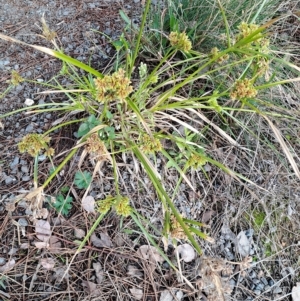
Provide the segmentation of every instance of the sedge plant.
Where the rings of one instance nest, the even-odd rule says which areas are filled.
[[[147,0],[139,29],[134,28],[135,39],[133,43],[126,42],[124,34],[117,44],[121,50],[123,43],[127,53],[116,63],[117,69],[105,74],[79,61],[64,54],[56,42],[55,37],[44,21],[43,35],[53,43],[55,50],[33,45],[28,45],[0,33],[0,38],[34,48],[62,60],[64,64],[63,76],[72,80],[73,86],[63,87],[59,82],[60,76],[54,78],[56,84],[45,84],[49,89],[44,93],[65,93],[67,100],[59,103],[43,104],[21,109],[2,115],[1,118],[26,110],[42,113],[51,110],[69,116],[71,112],[82,113],[83,118],[74,120],[64,120],[43,134],[27,134],[19,144],[20,151],[25,151],[35,158],[44,150],[49,158],[53,158],[54,152],[48,145],[51,136],[55,135],[54,131],[65,126],[77,123],[77,143],[69,152],[43,183],[37,183],[35,190],[29,193],[26,197],[41,200],[40,196],[49,184],[74,156],[81,152],[83,161],[88,155],[96,164],[93,175],[81,183],[87,194],[90,184],[103,161],[109,162],[114,174],[116,195],[112,195],[102,200],[97,200],[98,210],[100,215],[78,248],[77,255],[108,211],[113,210],[122,217],[131,217],[152,244],[157,245],[142,223],[129,195],[123,195],[119,186],[119,178],[118,161],[122,160],[123,152],[137,160],[151,181],[154,189],[163,206],[164,217],[163,234],[167,241],[188,240],[200,254],[201,250],[197,237],[209,240],[208,236],[201,231],[202,224],[183,217],[174,204],[175,195],[181,181],[185,181],[191,190],[195,189],[186,175],[191,170],[203,170],[205,164],[214,165],[237,180],[256,185],[244,176],[237,173],[208,155],[205,144],[191,138],[193,134],[201,136],[199,125],[203,122],[208,124],[220,135],[232,145],[239,146],[235,140],[219,126],[210,120],[211,112],[215,113],[224,121],[231,120],[238,124],[236,113],[240,112],[260,115],[267,121],[274,132],[296,174],[300,176],[299,171],[291,153],[271,120],[279,114],[265,109],[265,102],[260,97],[266,89],[279,85],[299,80],[299,77],[277,81],[275,76],[269,75],[270,64],[277,63],[283,64],[295,74],[300,72],[294,65],[272,55],[270,40],[265,32],[278,18],[261,25],[251,23],[241,22],[237,27],[229,28],[225,13],[221,5],[219,7],[224,25],[226,38],[224,43],[210,49],[206,54],[193,49],[193,43],[185,31],[175,30],[168,32],[161,32],[164,50],[157,58],[149,63],[138,56],[143,52],[144,31],[150,7],[151,0]],[[172,196],[168,192],[159,172],[152,162],[159,156],[164,157],[179,174],[179,181]],[[180,161],[164,145],[166,141],[181,151]],[[185,128],[184,134],[177,129]],[[84,71],[84,76],[77,69]]]

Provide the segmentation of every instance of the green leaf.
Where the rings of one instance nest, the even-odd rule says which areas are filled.
[[[77,171],[75,175],[75,177],[74,182],[78,189],[87,189],[90,183],[91,183],[92,177],[91,173],[90,173],[86,171],[80,172],[82,171]]]
[[[55,203],[51,204],[56,210],[56,211],[61,213],[62,215],[67,216],[69,213],[72,207],[72,203],[73,199],[71,196],[67,196],[66,198],[60,193],[56,198],[56,199]]]
[[[78,138],[79,138],[87,134],[89,131],[90,130],[89,127],[88,123],[82,123],[79,128],[78,131]]]
[[[69,186],[63,186],[60,190],[62,194],[66,194],[69,190],[70,189]]]

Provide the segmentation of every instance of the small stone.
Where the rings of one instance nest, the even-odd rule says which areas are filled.
[[[6,259],[2,257],[0,257],[0,265],[4,265],[6,263]]]
[[[259,295],[261,294],[261,291],[259,290],[254,290],[254,292],[253,290],[254,294]]]
[[[265,291],[268,291],[272,288],[268,285],[266,285],[264,288]]]
[[[38,161],[41,162],[45,160],[46,158],[46,157],[43,153],[43,155],[38,156]]]
[[[12,184],[15,180],[15,179],[9,176],[5,178],[5,184],[8,185]]]
[[[260,283],[256,285],[255,290],[260,290],[260,291],[264,289],[264,284],[262,283]]]
[[[21,168],[21,171],[24,173],[28,173],[29,171],[29,170],[28,166],[23,165]]]
[[[274,281],[271,279],[272,280],[268,280],[270,281],[268,282],[271,287],[274,285]]]
[[[31,177],[30,179],[30,176],[23,176],[22,179],[23,182],[27,182],[30,181]]]
[[[257,284],[261,282],[256,278],[252,280],[254,284]]]
[[[32,132],[33,130],[34,129],[32,124],[30,124],[26,127],[25,131],[28,132]]]
[[[10,168],[14,169],[13,168],[15,167],[17,167],[15,166],[19,164],[19,157],[15,157],[12,163],[10,164]]]
[[[268,282],[265,277],[263,277],[260,279],[261,281],[264,285],[268,285]]]
[[[275,287],[275,289],[273,291],[274,294],[278,294],[282,293],[282,288],[278,287]]]

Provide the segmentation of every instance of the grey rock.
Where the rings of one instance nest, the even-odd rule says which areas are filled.
[[[29,171],[29,170],[28,166],[24,165],[21,167],[21,171],[24,173],[28,173]]]
[[[18,222],[20,226],[24,227],[28,226],[28,222],[27,221],[25,218],[19,218]]]
[[[34,128],[32,124],[30,124],[26,127],[25,131],[28,132],[32,132]]]
[[[4,265],[6,263],[6,259],[2,257],[0,257],[0,265]]]
[[[270,290],[272,288],[268,285],[267,284],[264,288],[264,289],[266,292]]]
[[[13,174],[17,174],[18,170],[17,166],[16,168],[15,166],[11,171],[10,173]]]
[[[236,244],[236,249],[239,254],[244,257],[248,256],[250,252],[250,242],[246,235],[244,231],[242,231],[237,235]]]
[[[19,164],[19,157],[16,156],[11,164],[10,163],[10,168],[14,169],[13,168],[15,167],[17,167],[15,166]]]
[[[259,290],[254,290],[254,292],[253,290],[254,294],[259,295],[261,294],[261,291]]]
[[[268,282],[265,277],[263,277],[260,279],[261,281],[264,285],[268,285]]]
[[[46,158],[46,157],[43,153],[43,155],[38,156],[38,161],[41,162],[45,160]]]
[[[272,286],[274,285],[274,281],[272,279],[268,281],[268,283],[271,287]]]
[[[23,176],[22,179],[23,182],[27,182],[30,181],[31,177],[29,176]]]
[[[9,176],[5,178],[5,184],[8,185],[12,184],[15,180],[16,182],[16,179]]]
[[[282,293],[282,288],[280,287],[275,287],[273,291],[274,294],[278,294]]]
[[[264,288],[264,284],[262,283],[260,283],[256,285],[255,290],[260,290],[261,292]]]

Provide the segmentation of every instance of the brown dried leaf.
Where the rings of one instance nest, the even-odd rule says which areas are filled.
[[[44,242],[46,242],[49,240],[51,233],[50,226],[49,222],[41,219],[39,220],[37,220],[35,227],[36,234],[37,238]]]
[[[94,293],[96,291],[97,287],[98,286],[94,283],[90,281],[82,281],[82,285],[85,291],[89,293],[90,294]]]
[[[143,275],[143,274],[136,266],[132,265],[128,265],[127,270],[127,275],[129,276],[138,277],[142,277]]]
[[[48,242],[43,242],[35,241],[34,244],[37,249],[39,249],[48,248],[49,244]]]
[[[95,262],[94,264],[93,262],[93,267],[95,271],[97,279],[97,283],[99,284],[102,283],[102,282],[104,278],[104,272],[102,267],[100,263],[101,262]]]
[[[160,263],[164,261],[163,257],[161,256],[155,247],[146,245],[141,245],[137,252],[144,258],[142,259],[148,260],[153,263],[160,262]]]
[[[58,253],[62,250],[60,250],[62,246],[61,247],[61,242],[57,236],[54,235],[50,237],[49,242],[49,251],[52,253]]]
[[[192,246],[188,244],[181,244],[183,245],[179,245],[177,248],[178,253],[182,256],[181,257],[184,261],[185,262],[190,262],[194,260],[196,255],[196,254]]]
[[[40,265],[41,263],[42,267],[48,270],[50,270],[54,268],[55,264],[55,262],[53,258],[41,258],[40,261]]]
[[[85,197],[82,201],[82,205],[83,209],[84,209],[89,213],[95,213],[95,200],[92,196],[89,196]]]
[[[80,239],[84,237],[85,235],[85,231],[81,229],[77,228],[75,228],[74,232],[74,236],[78,239]]]
[[[101,248],[104,247],[111,248],[113,246],[112,242],[110,238],[107,234],[103,233],[100,233],[100,235],[101,239],[100,239],[93,233],[91,237],[91,240],[94,246],[97,247]]]
[[[141,300],[143,297],[143,291],[144,290],[140,289],[133,287],[134,288],[130,289],[130,292],[135,299],[137,300]]]

